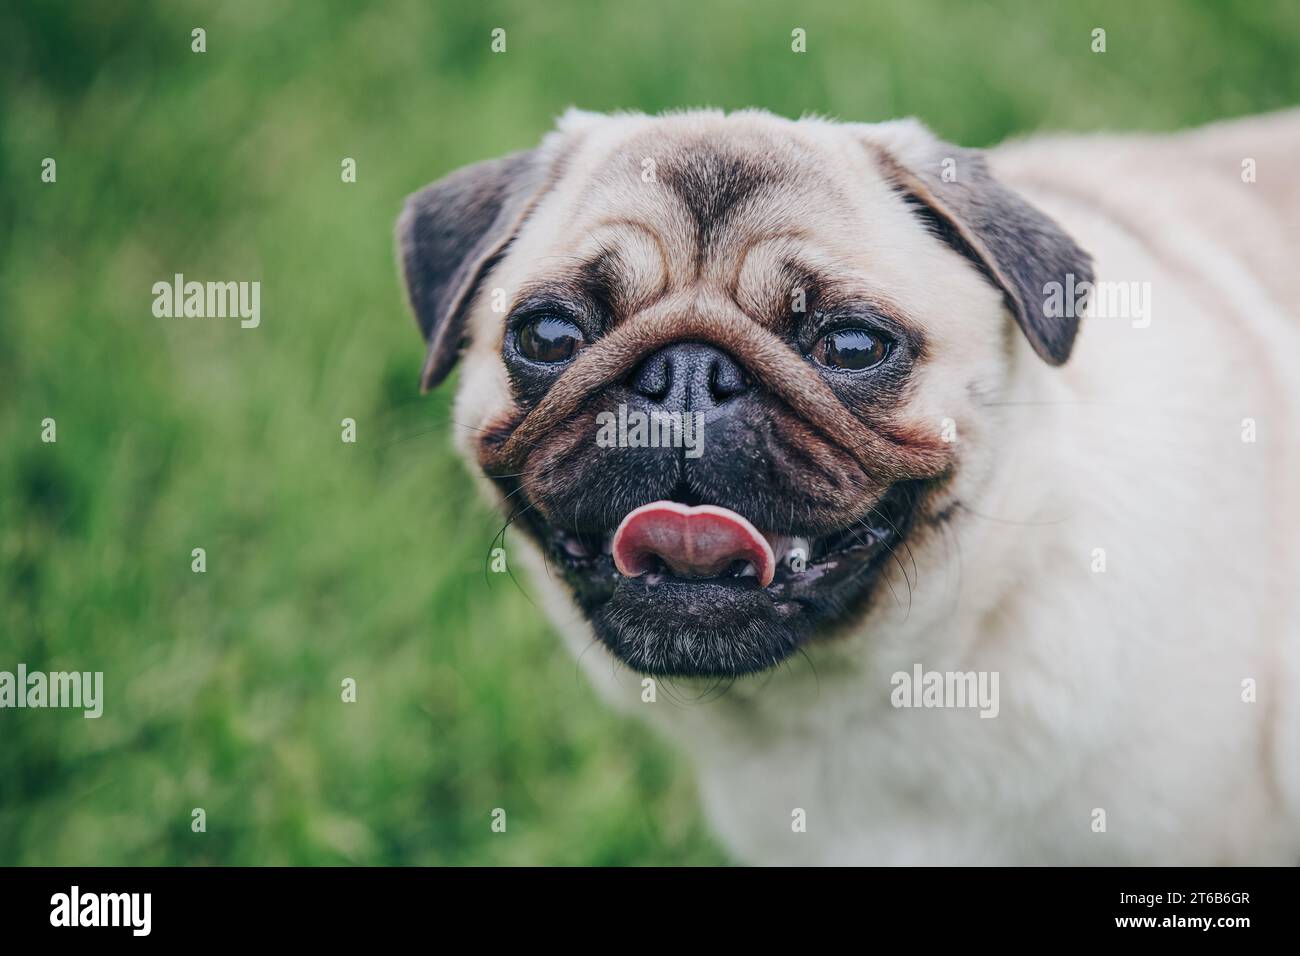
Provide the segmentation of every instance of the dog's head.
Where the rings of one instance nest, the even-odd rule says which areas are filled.
[[[962,480],[986,474],[996,450],[986,438],[981,402],[1002,387],[1021,349],[1016,326],[1041,360],[1058,365],[1069,357],[1078,319],[1045,315],[1045,285],[1090,279],[1089,259],[1053,222],[990,176],[979,154],[942,143],[916,122],[858,125],[783,120],[761,113],[696,112],[659,117],[570,113],[537,149],[461,169],[410,198],[398,224],[399,249],[410,300],[428,345],[422,385],[433,387],[464,359],[457,420],[468,429],[466,444],[515,520],[541,547],[604,645],[635,670],[671,675],[736,675],[771,667],[805,644],[862,617],[877,599],[882,572],[927,524],[943,520]]]

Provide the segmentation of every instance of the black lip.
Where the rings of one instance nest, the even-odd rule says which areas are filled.
[[[735,676],[774,667],[795,651],[801,641],[801,628],[797,626],[798,607],[788,601],[777,601],[753,579],[738,578],[689,581],[669,577],[656,584],[637,579],[622,578],[610,600],[597,607],[591,619],[599,637],[612,652],[637,672],[660,676],[695,677]]]
[[[798,574],[778,559],[776,578],[765,588],[753,577],[682,579],[666,573],[624,578],[600,549],[602,533],[569,531],[547,522],[531,507],[520,520],[531,536],[543,546],[552,570],[559,569],[602,643],[629,667],[649,675],[683,677],[733,677],[765,670],[781,663],[806,643],[834,629],[870,601],[887,563],[893,560],[912,523],[922,482],[895,483],[866,515],[833,534],[820,536],[821,546]],[[576,557],[573,550],[590,552]]]

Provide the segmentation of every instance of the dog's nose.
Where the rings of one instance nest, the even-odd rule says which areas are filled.
[[[705,343],[685,342],[668,345],[645,360],[634,370],[628,382],[629,388],[634,392],[669,410],[701,412],[720,406],[749,388],[749,380],[741,366],[726,352]]]

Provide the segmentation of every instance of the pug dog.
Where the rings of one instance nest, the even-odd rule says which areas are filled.
[[[456,441],[486,493],[510,519],[509,553],[525,562],[555,624],[607,699],[650,720],[692,755],[710,824],[738,861],[763,864],[1293,864],[1300,860],[1300,269],[1300,112],[1279,114],[1170,135],[1031,138],[983,153],[944,143],[915,120],[862,124],[701,110],[658,116],[569,112],[536,148],[462,168],[410,197],[396,227],[401,271],[427,350],[421,386],[437,387],[460,361]],[[700,440],[686,448],[677,432],[698,427]]]

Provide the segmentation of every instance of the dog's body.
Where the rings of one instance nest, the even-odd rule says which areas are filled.
[[[871,421],[873,432],[948,425],[950,449],[929,445],[889,479],[924,477],[927,489],[904,539],[893,544],[867,599],[797,644],[801,654],[695,702],[680,700],[717,683],[675,679],[675,692],[645,703],[642,678],[616,659],[656,673],[628,650],[629,630],[593,641],[592,613],[560,575],[548,574],[537,541],[518,535],[553,619],[606,697],[652,721],[694,756],[710,821],[740,861],[766,863],[1293,863],[1300,858],[1300,386],[1299,192],[1291,165],[1300,154],[1300,114],[1290,113],[1168,137],[1089,137],[1025,141],[990,153],[991,171],[1089,253],[1097,281],[1149,283],[1149,313],[1084,319],[1077,337],[1017,314],[1025,336],[1011,334],[1007,303],[1056,265],[1023,284],[972,214],[951,213],[964,240],[946,244],[864,187],[876,239],[862,239],[861,274],[914,314],[926,337],[898,393],[888,427]],[[470,462],[485,463],[484,436],[519,432],[519,381],[502,363],[502,316],[490,307],[488,289],[525,290],[546,258],[577,247],[557,238],[566,228],[592,234],[572,209],[609,202],[591,185],[645,129],[669,142],[734,141],[751,150],[751,134],[804,137],[856,182],[873,161],[887,172],[943,163],[932,137],[911,123],[866,127],[867,159],[849,154],[833,124],[703,112],[670,118],[570,116],[547,148],[565,157],[504,243],[487,252],[462,304],[466,322],[439,351],[439,321],[426,322],[433,380],[446,373],[461,338],[468,339],[456,415]],[[1001,699],[994,720],[968,708],[900,708],[891,703],[893,674],[924,671],[998,673]],[[949,216],[953,203],[923,180],[908,193]],[[817,214],[795,201],[767,224],[788,225]],[[426,252],[407,241],[407,270],[417,314],[423,309],[411,261]],[[521,489],[535,504],[552,493],[536,478]],[[659,243],[663,274],[675,277],[674,250]],[[687,286],[710,302],[704,267]],[[1087,277],[1087,257],[1063,245],[1078,274]],[[1243,160],[1254,160],[1258,181],[1242,181]],[[543,448],[535,429],[521,455]],[[818,240],[837,263],[836,238]],[[649,308],[636,321],[670,321]],[[606,219],[641,217],[615,208]]]

